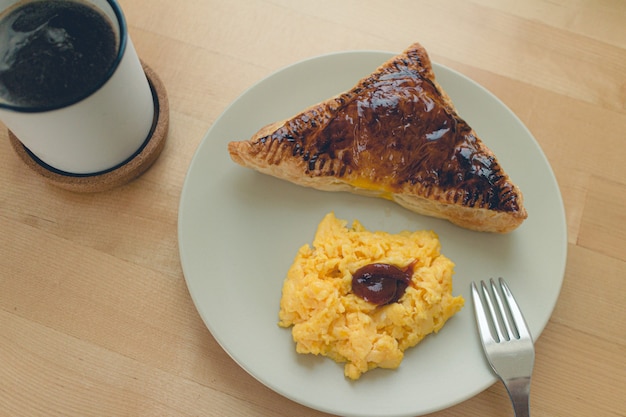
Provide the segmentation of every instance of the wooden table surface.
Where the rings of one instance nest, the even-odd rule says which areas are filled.
[[[626,2],[621,0],[565,1],[530,0],[340,1],[121,0],[139,56],[157,72],[167,88],[170,106],[170,131],[164,151],[149,171],[129,184],[98,194],[73,193],[53,186],[35,174],[15,155],[4,130],[0,135],[0,416],[326,416],[282,397],[249,376],[218,345],[195,310],[182,273],[177,243],[177,216],[181,190],[190,161],[203,136],[227,106],[247,88],[277,69],[305,58],[338,51],[369,49],[399,52],[417,40],[427,48],[433,60],[461,72],[489,89],[517,114],[537,139],[553,168],[563,194],[568,232],[568,258],[562,290],[552,317],[537,343],[531,402],[534,416],[626,416]],[[504,387],[496,384],[473,398],[431,415],[439,417],[513,415]]]

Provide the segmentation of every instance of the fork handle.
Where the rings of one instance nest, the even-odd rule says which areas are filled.
[[[511,400],[514,409],[515,417],[530,417],[530,405],[529,401],[530,391],[530,377],[523,377],[521,378],[516,378],[503,381]]]

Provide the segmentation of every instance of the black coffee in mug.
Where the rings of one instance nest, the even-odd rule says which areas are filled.
[[[34,108],[54,108],[70,104],[87,96],[98,88],[107,78],[107,74],[114,66],[118,49],[118,39],[109,18],[88,4],[77,0],[39,0],[34,2],[18,3],[0,16],[0,97],[10,105]]]

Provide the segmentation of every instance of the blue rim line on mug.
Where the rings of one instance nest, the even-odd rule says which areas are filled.
[[[117,69],[124,55],[126,48],[128,35],[127,34],[127,28],[125,18],[119,5],[116,0],[106,0],[116,17],[119,28],[119,46],[117,55],[111,66],[102,79],[91,88],[84,93],[69,101],[59,105],[51,106],[42,106],[26,107],[0,102],[0,108],[23,113],[37,113],[55,110],[68,107],[81,101],[90,96],[101,88],[113,75]]]

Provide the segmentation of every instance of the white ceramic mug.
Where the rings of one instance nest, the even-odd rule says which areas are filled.
[[[52,106],[15,104],[0,98],[0,118],[31,154],[53,169],[69,175],[76,174],[84,175],[97,174],[111,170],[122,165],[138,153],[150,135],[155,115],[153,94],[140,61],[128,34],[126,23],[120,7],[115,0],[70,0],[75,3],[89,4],[101,12],[109,19],[117,40],[117,54],[112,65],[99,82],[84,93],[84,97],[69,103],[56,104]],[[26,0],[16,1],[0,1],[0,9],[3,15],[18,6],[33,2]]]

